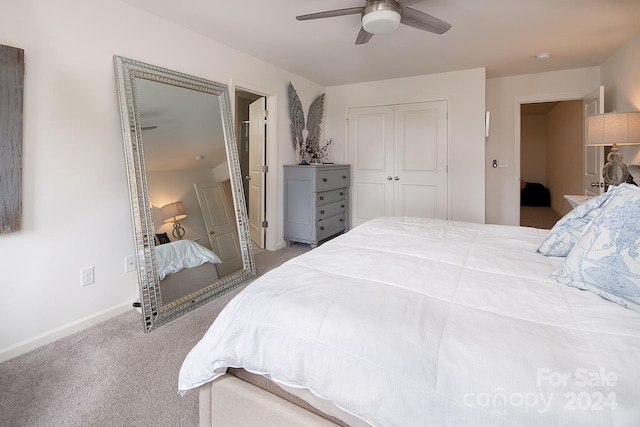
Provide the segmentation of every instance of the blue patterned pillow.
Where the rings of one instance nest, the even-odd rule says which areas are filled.
[[[632,310],[640,312],[640,188],[623,183],[610,197],[603,210],[587,227],[569,254],[563,266],[554,275],[559,282],[577,288],[590,291],[606,299],[617,303]]]
[[[591,220],[600,214],[612,194],[616,191],[617,187],[611,186],[607,192],[593,198],[581,204],[568,213],[555,224],[537,250],[540,253],[546,256],[552,256],[563,257],[567,256],[582,233]]]

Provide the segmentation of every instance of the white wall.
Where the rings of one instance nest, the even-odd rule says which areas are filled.
[[[0,361],[4,360],[128,309],[135,294],[136,273],[124,273],[124,257],[134,253],[121,132],[112,55],[119,55],[227,84],[236,80],[264,88],[277,95],[277,140],[280,145],[274,174],[278,174],[283,164],[292,162],[294,157],[289,127],[287,84],[291,80],[305,106],[324,90],[318,85],[117,1],[81,0],[22,0],[4,3],[0,17],[0,43],[24,49],[26,66],[24,103],[23,174],[23,227],[21,231],[0,236],[0,296]],[[278,183],[278,193],[269,199],[277,204],[276,235],[282,236],[282,183]],[[95,284],[80,288],[80,269],[86,266],[95,266]]]
[[[547,137],[547,118],[546,114],[531,115],[521,116],[521,149],[520,153],[521,171],[520,175],[521,179],[527,182],[536,182],[547,186],[546,175],[547,153],[546,149]]]
[[[348,108],[441,100],[447,100],[449,109],[449,177],[450,219],[483,222],[485,217],[484,172],[485,139],[484,135],[485,103],[485,69],[474,69],[462,71],[382,81],[346,85],[327,88],[325,135],[334,139],[335,144],[330,150],[329,159],[337,163],[346,162],[346,147],[347,133],[346,120]]]
[[[580,99],[600,86],[600,71],[599,66],[579,69],[488,79],[486,105],[491,114],[491,130],[486,146],[486,158],[488,163],[495,159],[508,161],[508,168],[494,168],[486,166],[486,223],[519,225],[519,121],[520,103]]]
[[[551,206],[555,212],[564,215],[572,209],[570,204],[564,198],[564,194],[583,194],[583,165],[582,158],[584,150],[583,137],[584,109],[582,100],[559,102],[547,115],[547,122],[548,138],[546,142],[547,146],[547,185],[551,193]]]

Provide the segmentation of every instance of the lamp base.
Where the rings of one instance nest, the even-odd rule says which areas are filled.
[[[608,161],[603,168],[602,173],[603,179],[606,184],[616,186],[627,181],[629,174],[627,166],[623,162],[623,156],[619,153],[617,145],[613,144],[611,151],[607,157]]]
[[[175,238],[180,240],[184,238],[185,232],[184,228],[177,222],[176,221],[173,225],[173,229],[172,234]]]

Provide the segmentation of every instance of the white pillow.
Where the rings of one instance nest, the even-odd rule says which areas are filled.
[[[590,291],[606,299],[617,303],[632,310],[640,312],[640,188],[627,184],[622,184],[610,197],[602,211],[586,228],[567,257],[565,263],[554,275],[559,282],[577,288]]]
[[[552,256],[563,257],[567,256],[582,233],[591,220],[600,214],[612,194],[616,191],[617,187],[611,185],[608,191],[581,204],[568,213],[555,224],[537,250],[540,253],[546,256]]]

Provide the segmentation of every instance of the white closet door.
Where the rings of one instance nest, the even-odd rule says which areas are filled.
[[[241,250],[239,246],[239,237],[234,212],[230,181],[228,180],[222,183],[208,182],[194,184],[212,249],[223,262],[215,265],[220,278],[244,268]]]
[[[446,219],[447,215],[447,110],[447,101],[395,105],[394,111],[394,216],[409,216]]]
[[[348,163],[352,166],[351,199],[351,224],[354,227],[375,217],[397,215],[440,218],[447,219],[447,162],[448,156],[447,101],[430,102],[348,109]]]
[[[351,226],[354,227],[371,219],[382,216],[393,215],[393,106],[379,106],[375,107],[354,108],[348,110],[348,162],[351,166],[352,175],[350,195],[351,201]]]

